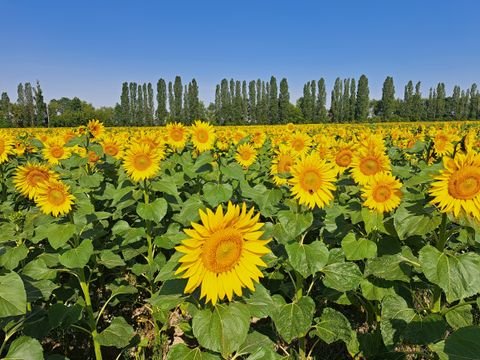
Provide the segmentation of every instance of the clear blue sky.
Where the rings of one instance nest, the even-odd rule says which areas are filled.
[[[336,76],[358,78],[363,72],[368,76],[372,97],[380,96],[382,82],[388,74],[394,77],[397,96],[403,96],[403,87],[409,79],[422,81],[424,94],[439,81],[445,82],[449,94],[454,84],[467,87],[473,82],[480,83],[480,2],[476,0],[446,1],[442,0],[322,1],[243,0],[239,1],[150,1],[96,0],[68,1],[0,0],[0,91],[8,91],[12,101],[16,101],[16,86],[20,82],[40,80],[46,99],[77,96],[96,105],[113,105],[119,100],[122,81],[155,82],[161,77],[172,81],[177,73],[185,81],[195,77],[199,83],[201,98],[207,102],[213,99],[215,86],[223,77],[249,80],[259,78],[267,79],[272,75],[288,78],[292,100],[299,98],[306,80],[326,78],[329,94]]]

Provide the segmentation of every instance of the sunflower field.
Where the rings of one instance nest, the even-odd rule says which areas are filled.
[[[253,359],[480,359],[480,128],[476,122],[298,125],[219,127],[197,120],[190,128],[177,123],[151,128],[107,128],[93,119],[85,127],[62,129],[0,129],[0,359],[169,359]]]

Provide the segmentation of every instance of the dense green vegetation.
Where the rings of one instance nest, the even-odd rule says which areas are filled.
[[[290,100],[288,81],[284,77],[279,84],[273,75],[269,81],[224,79],[216,85],[214,102],[206,106],[199,98],[199,85],[194,78],[185,85],[179,75],[173,82],[159,79],[154,90],[152,83],[123,82],[120,100],[114,107],[96,108],[76,97],[71,98],[52,99],[47,106],[44,100],[43,92],[38,81],[35,87],[28,83],[18,85],[16,102],[12,102],[6,92],[1,93],[0,106],[0,126],[28,127],[51,126],[77,126],[92,118],[96,118],[108,125],[118,126],[143,125],[147,126],[160,125],[173,121],[191,124],[194,119],[204,119],[219,124],[258,124],[356,122],[449,120],[480,119],[480,93],[475,83],[465,90],[456,85],[447,97],[444,82],[429,90],[427,98],[422,96],[421,82],[410,81],[405,85],[403,98],[397,97],[393,78],[389,75],[384,81],[381,99],[370,99],[368,78],[363,74],[357,81],[353,78],[336,78],[331,94],[330,102],[327,108],[327,91],[325,79],[307,81],[303,88],[303,95],[293,105]]]

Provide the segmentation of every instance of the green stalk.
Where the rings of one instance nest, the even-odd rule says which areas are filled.
[[[93,309],[91,300],[89,292],[89,284],[86,280],[85,275],[83,268],[79,272],[79,278],[80,286],[82,290],[84,296],[87,312],[91,333],[92,338],[94,347],[95,357],[96,360],[102,360],[101,346],[98,342],[97,337],[98,333],[96,329],[96,321],[95,317],[93,313]]]
[[[446,230],[447,226],[447,215],[448,214],[444,213],[442,215],[442,219],[440,227],[440,231],[438,239],[437,246],[436,246],[439,251],[443,251],[447,240],[448,239]]]

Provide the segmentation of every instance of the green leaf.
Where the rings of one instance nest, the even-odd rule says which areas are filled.
[[[4,254],[0,256],[0,267],[2,266],[8,270],[14,270],[22,260],[26,258],[29,252],[27,247],[23,244],[10,248],[8,248]]]
[[[313,216],[311,212],[303,213],[297,213],[287,210],[282,210],[284,211],[279,211],[277,215],[280,223],[275,225],[275,228],[281,227],[278,229],[274,229],[274,237],[278,234],[283,235],[278,239],[282,242],[286,243],[296,239],[300,235],[304,233],[311,225],[313,221]]]
[[[167,194],[172,195],[175,197],[179,197],[179,193],[176,185],[173,179],[171,178],[163,178],[151,182],[152,189],[155,191],[159,191]]]
[[[38,258],[26,264],[22,271],[22,275],[27,276],[31,278],[36,280],[53,279],[56,277],[57,271],[53,269],[48,268],[44,260],[40,258]]]
[[[290,263],[294,269],[300,273],[305,278],[321,270],[328,263],[329,253],[327,248],[321,241],[315,241],[309,244],[300,244],[296,242],[289,244],[285,246]]]
[[[190,226],[190,223],[196,221],[200,218],[199,213],[200,208],[201,209],[205,207],[199,195],[198,194],[194,194],[187,199],[182,205],[179,213],[175,214],[173,217],[174,220],[180,223],[185,226]]]
[[[437,285],[444,290],[449,303],[472,296],[480,292],[480,256],[474,253],[467,253],[459,255],[452,255],[441,252],[431,245],[426,245],[419,251],[419,258],[424,274],[429,281]]]
[[[204,185],[203,190],[204,197],[207,202],[211,207],[215,207],[221,203],[227,202],[232,198],[233,190],[232,186],[228,183],[220,184],[208,183]]]
[[[330,344],[336,341],[341,340],[347,343],[352,340],[353,334],[350,323],[346,317],[341,313],[331,308],[325,308],[323,311],[318,323],[315,325],[315,329],[312,332],[325,342],[328,344]]]
[[[469,326],[473,324],[472,306],[468,304],[463,305],[448,311],[445,316],[448,323],[455,330],[460,328]]]
[[[404,203],[399,206],[394,215],[394,226],[399,238],[403,240],[411,236],[417,235],[422,236],[431,232],[439,226],[441,222],[441,217],[435,212],[433,207],[426,207],[418,205],[413,205],[408,203]]]
[[[312,298],[305,296],[296,301],[288,304],[286,304],[282,297],[280,298],[283,303],[279,307],[275,309],[272,317],[276,328],[281,337],[288,343],[297,338],[304,337],[310,329],[312,322],[315,309],[315,304]]]
[[[123,348],[128,345],[135,334],[135,332],[131,325],[128,324],[123,317],[115,317],[112,321],[110,325],[103,331],[97,335],[96,339],[100,345],[107,346],[113,346],[119,348]]]
[[[0,318],[25,314],[26,312],[27,297],[23,281],[18,274],[14,272],[11,272],[0,276]]]
[[[390,255],[386,255],[368,260],[365,270],[365,276],[373,275],[378,278],[392,281],[397,280],[399,281],[410,282],[411,267],[412,265],[417,266],[419,265],[418,261],[408,247],[403,247],[401,253]]]
[[[83,240],[79,246],[73,249],[67,251],[61,255],[60,254],[59,260],[61,264],[70,269],[77,268],[82,268],[86,266],[94,250],[91,240],[87,239],[88,240]]]
[[[167,355],[166,360],[176,360],[180,359],[185,360],[220,360],[220,357],[216,355],[210,353],[202,352],[199,347],[193,348],[189,348],[184,344],[180,343],[175,345],[170,348]]]
[[[213,310],[207,309],[198,311],[194,314],[192,323],[193,333],[201,346],[213,351],[219,352],[225,357],[238,350],[242,344],[246,339],[250,324],[250,315],[246,305],[238,303],[230,303],[229,305],[225,304],[217,304]]]
[[[400,342],[401,337],[408,324],[417,316],[415,310],[411,309],[403,298],[397,295],[388,295],[383,299],[382,304],[381,331],[384,342],[387,348],[391,349]]]
[[[10,346],[9,350],[4,360],[22,360],[26,359],[31,360],[44,360],[43,349],[41,345],[38,340],[32,338],[27,336],[21,336],[13,341]]]
[[[448,355],[448,360],[461,360],[480,359],[480,326],[470,326],[459,329],[451,334],[445,341],[444,353]]]
[[[384,226],[384,219],[383,214],[373,210],[363,207],[361,211],[362,219],[364,221],[365,227],[366,232],[369,234],[373,231],[387,232]]]
[[[359,285],[361,280],[363,279],[362,274],[356,264],[352,262],[345,262],[341,263],[335,263],[328,265],[321,270],[325,275],[323,281],[324,285],[331,288],[342,292],[356,289]]]
[[[50,306],[48,310],[48,319],[51,329],[59,327],[67,328],[78,321],[81,320],[82,316],[83,307],[78,304],[71,306],[67,306],[61,303],[57,303]]]
[[[126,264],[122,257],[110,250],[102,250],[100,253],[100,259],[98,263],[103,265],[109,269],[110,269],[121,266],[125,266]]]
[[[343,239],[341,245],[344,252],[347,260],[359,260],[376,257],[377,251],[377,247],[376,243],[370,240],[364,238],[356,239],[355,233],[349,233]]]
[[[265,287],[260,284],[256,284],[255,291],[245,298],[245,301],[247,305],[251,315],[255,317],[262,318],[269,316],[271,316],[273,310],[274,304],[269,292]]]
[[[148,204],[143,203],[139,203],[136,210],[137,214],[143,219],[149,221],[153,221],[159,223],[163,219],[167,212],[168,206],[167,201],[163,198],[159,198]]]
[[[269,337],[258,332],[255,331],[248,334],[246,339],[244,343],[242,344],[237,352],[237,355],[252,354],[256,353],[259,349],[263,349],[267,348],[273,350],[275,345]]]

